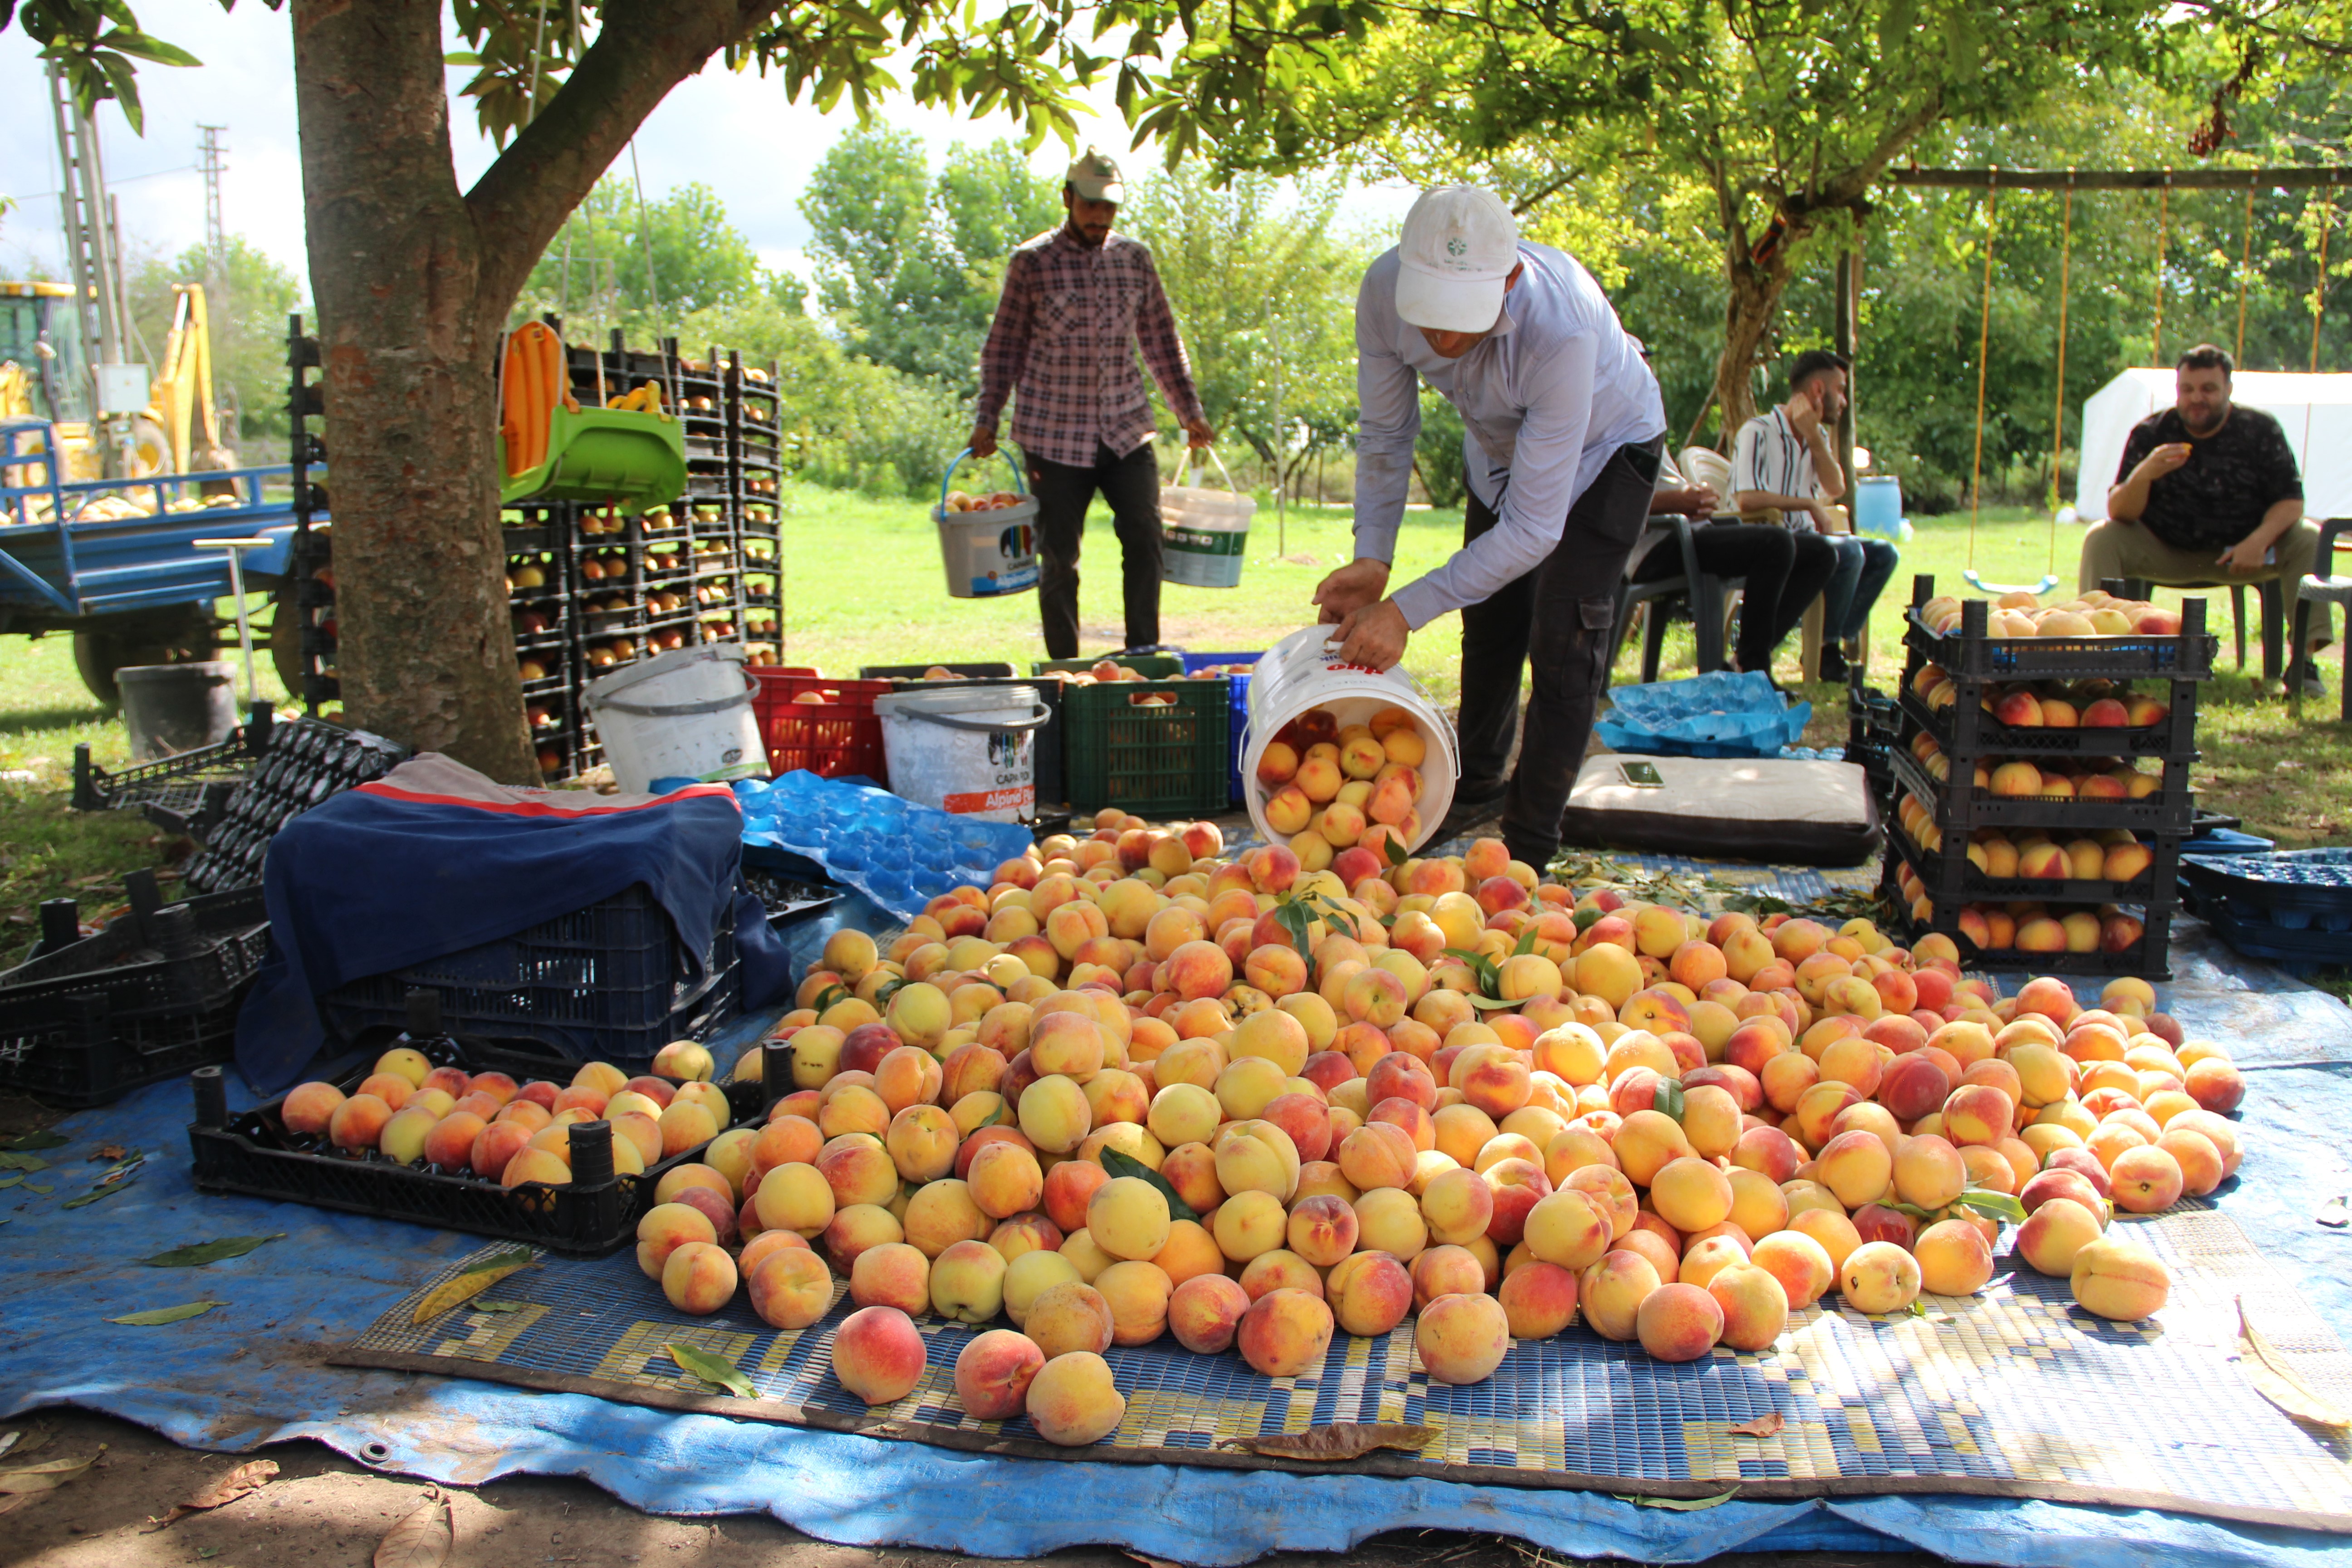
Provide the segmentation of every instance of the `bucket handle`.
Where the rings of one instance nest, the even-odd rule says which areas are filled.
[[[591,697],[588,705],[593,710],[606,710],[633,716],[661,718],[691,716],[723,711],[755,695],[760,689],[758,680],[744,673],[745,687],[742,691],[725,697],[682,704],[651,704],[631,703],[610,698],[600,700]]]
[[[961,451],[949,466],[942,479],[938,513],[942,516],[947,514],[947,500],[954,473],[965,459],[973,456],[972,449],[969,446]],[[1008,454],[1006,459],[1015,479],[1015,493],[1025,499],[1028,495],[1020,464],[1013,461]]]
[[[904,718],[961,731],[982,732],[1034,731],[1050,721],[1052,709],[1040,700],[1034,705],[1034,711],[1028,719],[1013,721],[989,720],[967,720],[942,714],[934,714],[909,708],[894,709],[893,713]]]
[[[1229,492],[1238,496],[1238,489],[1213,447],[1202,448],[1214,464]],[[1186,475],[1194,448],[1188,446],[1181,451],[1179,466],[1171,483],[1171,488],[1181,488],[1184,486]]]

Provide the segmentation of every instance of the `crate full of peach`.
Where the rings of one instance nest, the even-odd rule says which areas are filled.
[[[1588,1332],[1674,1361],[1766,1350],[1826,1295],[1874,1315],[1986,1287],[2008,1223],[2017,1259],[2063,1279],[2088,1311],[2136,1321],[2165,1305],[2166,1266],[2108,1222],[2213,1189],[2238,1163],[2241,1077],[2220,1046],[2184,1040],[2145,982],[2119,977],[2090,1006],[2061,980],[2033,979],[2011,998],[1960,973],[1948,937],[1902,949],[1867,921],[1713,914],[1546,884],[1490,839],[1456,857],[1389,858],[1353,843],[1316,871],[1282,843],[1228,858],[1208,824],[1160,832],[1109,813],[1091,837],[1056,837],[939,900],[891,938],[837,932],[777,1027],[793,1079],[730,1180],[740,1251],[704,1215],[665,1205],[643,1221],[639,1260],[680,1311],[714,1312],[736,1297],[782,1329],[819,1322],[845,1278],[851,1307],[831,1347],[842,1384],[874,1405],[905,1397],[921,1376],[926,1313],[982,1329],[961,1353],[955,1383],[967,1411],[990,1420],[1026,1412],[1049,1439],[1090,1443],[1116,1426],[1124,1403],[1102,1353],[1170,1339],[1188,1353],[1238,1356],[1269,1378],[1319,1369],[1334,1334],[1384,1336],[1407,1324],[1428,1375],[1455,1384],[1495,1376],[1516,1340]],[[764,1074],[758,1049],[734,1073]]]

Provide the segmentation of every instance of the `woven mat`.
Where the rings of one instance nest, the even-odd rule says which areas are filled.
[[[650,1405],[815,1426],[994,1453],[1248,1468],[1328,1468],[1218,1448],[1220,1439],[1345,1421],[1419,1422],[1439,1434],[1418,1456],[1389,1451],[1344,1467],[1361,1472],[1674,1498],[1791,1498],[1901,1492],[1964,1493],[2140,1507],[2352,1534],[2352,1444],[2284,1415],[2254,1393],[2234,1363],[2236,1297],[2309,1385],[2339,1404],[2352,1403],[2352,1356],[2230,1220],[2215,1212],[2178,1211],[2129,1226],[2172,1266],[2176,1288],[2159,1321],[2114,1325],[2070,1308],[2066,1285],[2020,1267],[1976,1298],[1921,1298],[1925,1312],[1877,1317],[1816,1308],[1796,1314],[1776,1350],[1668,1365],[1576,1326],[1550,1341],[1517,1342],[1493,1380],[1465,1388],[1431,1383],[1413,1351],[1411,1321],[1379,1341],[1339,1335],[1317,1375],[1262,1378],[1234,1354],[1194,1356],[1169,1339],[1109,1353],[1127,1411],[1118,1431],[1084,1451],[1053,1447],[1024,1420],[988,1424],[965,1415],[952,1389],[954,1360],[975,1330],[926,1317],[930,1363],[921,1385],[898,1405],[869,1410],[841,1388],[829,1368],[832,1331],[851,1309],[844,1295],[817,1326],[781,1333],[761,1323],[742,1299],[709,1319],[676,1313],[625,1253],[596,1261],[544,1257],[469,1305],[417,1326],[415,1305],[466,1259],[404,1298],[333,1361],[340,1364],[443,1373]],[[742,1401],[683,1372],[664,1347],[685,1342],[732,1360],[762,1395]],[[1733,1436],[1728,1428],[1773,1411],[1785,1425],[1770,1437]]]

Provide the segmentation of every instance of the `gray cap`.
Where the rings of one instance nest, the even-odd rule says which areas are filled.
[[[1121,173],[1114,161],[1090,145],[1084,154],[1070,164],[1065,179],[1077,195],[1088,200],[1117,204],[1124,200]]]

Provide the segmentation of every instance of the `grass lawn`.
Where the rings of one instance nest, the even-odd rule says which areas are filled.
[[[887,501],[803,486],[785,489],[785,661],[850,675],[861,665],[1003,658],[1024,671],[1044,654],[1034,595],[1000,601],[952,600],[945,595],[934,532],[922,502]],[[85,692],[74,672],[68,638],[0,638],[0,951],[28,939],[37,900],[68,892],[91,900],[123,870],[156,861],[163,847],[156,831],[136,816],[79,816],[67,809],[74,743],[86,741],[102,767],[125,763],[128,745],[120,722]],[[2338,668],[2328,661],[2329,693],[2294,726],[2282,700],[2259,693],[2258,681],[2235,672],[2233,649],[2225,642],[2221,675],[2202,691],[2200,798],[2288,847],[2352,839],[2352,733],[2336,721]],[[1279,539],[1270,512],[1260,513],[1241,588],[1223,592],[1169,585],[1163,598],[1161,641],[1200,650],[1258,650],[1314,618],[1309,595],[1322,575],[1352,554],[1347,510],[1294,509]],[[1890,689],[1903,671],[1899,617],[1914,573],[1932,574],[1945,590],[1966,592],[1960,574],[1972,562],[1967,517],[1914,519],[1917,534],[1872,620],[1870,681]],[[1972,563],[1990,583],[2035,583],[2053,561],[2050,524],[2010,509],[1985,515],[1976,531]],[[1082,566],[1082,647],[1090,654],[1120,647],[1118,549],[1106,513],[1097,507]],[[1444,616],[1413,637],[1405,662],[1442,702],[1458,697],[1459,617]],[[1409,512],[1398,546],[1399,582],[1441,563],[1460,542],[1458,512]],[[1837,689],[1815,687],[1811,743],[1839,744],[1845,726]],[[1666,677],[1692,668],[1690,633],[1678,626],[1667,643]],[[2069,585],[2080,539],[2069,529],[2056,538],[2056,570]],[[1637,657],[1630,647],[1618,663],[1618,679],[1636,679]],[[1793,637],[1779,668],[1785,685],[1796,679]],[[2216,596],[2208,620],[2227,628],[2227,598]],[[285,696],[261,660],[264,695]]]

